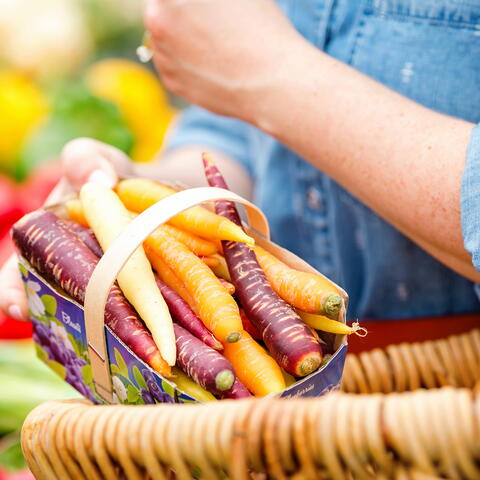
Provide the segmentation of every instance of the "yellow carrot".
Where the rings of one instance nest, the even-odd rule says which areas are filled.
[[[230,240],[247,243],[253,246],[254,240],[244,232],[242,228],[234,224],[228,220],[202,207],[192,207],[177,215],[168,222],[177,227],[208,239]],[[121,199],[128,209],[137,212],[141,212],[157,202],[177,192],[173,188],[144,179],[128,179],[120,182],[117,186],[117,192]]]
[[[360,326],[358,322],[354,322],[351,326],[345,324],[339,321],[320,315],[313,314],[297,310],[297,313],[305,324],[314,329],[336,334],[344,334],[349,335],[354,333],[360,336],[364,336],[368,333],[366,329]]]
[[[216,244],[212,242],[199,237],[198,236],[186,231],[168,224],[163,224],[160,228],[180,242],[187,246],[194,253],[199,256],[208,257],[217,253],[218,250]]]
[[[285,382],[287,388],[296,383],[297,380],[290,374],[284,370],[282,368],[282,372]]]
[[[206,240],[186,231],[168,224],[164,224],[158,227],[191,249],[196,255],[209,257],[216,265],[219,261],[215,255],[218,251],[217,245],[213,242]],[[88,223],[84,214],[81,202],[79,199],[73,199],[65,203],[66,205],[67,213],[71,219],[84,226],[88,227]],[[133,212],[130,212],[131,218],[135,218],[137,214]]]
[[[209,392],[203,388],[195,382],[182,371],[178,368],[174,367],[172,370],[173,376],[170,380],[172,382],[181,390],[188,395],[200,401],[204,402],[217,401],[217,399]]]
[[[168,308],[156,284],[151,266],[141,246],[133,254],[122,269],[117,278],[120,288],[146,324],[164,360],[171,366],[175,364],[176,358],[176,347],[172,321]],[[95,234],[103,250],[106,251],[115,240],[131,221],[131,216],[115,193],[111,189],[97,184],[87,183],[82,188],[80,194],[83,210],[89,225]]]
[[[84,214],[81,202],[79,199],[73,199],[66,202],[65,207],[66,207],[68,216],[74,221],[75,221],[81,225],[87,227],[89,226]]]
[[[196,312],[205,325],[220,341],[234,342],[239,339],[242,326],[238,306],[233,298],[227,292],[213,273],[204,263],[185,246],[160,230],[156,230],[155,235],[150,236],[145,243],[146,247],[150,252],[155,251],[168,265],[182,281],[188,291],[195,301]]]
[[[231,279],[227,264],[224,256],[219,254],[214,254],[216,255],[212,255],[212,257],[218,259],[219,263],[218,264],[214,266],[209,266],[212,270],[218,277],[222,278],[227,281],[231,282]]]
[[[256,396],[263,396],[281,391],[286,387],[285,380],[280,367],[264,348],[257,343],[246,331],[243,331],[239,341],[232,344],[225,343],[223,354],[231,363],[238,378],[247,388],[251,392]]]
[[[259,246],[255,246],[254,250],[258,261],[272,287],[279,296],[292,306],[306,312],[326,314],[330,316],[334,316],[338,314],[343,305],[343,300],[338,290],[330,281],[319,275],[300,271],[293,269]]]

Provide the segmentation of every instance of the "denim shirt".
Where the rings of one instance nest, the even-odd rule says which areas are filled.
[[[349,293],[349,318],[390,319],[443,315],[478,311],[480,306],[473,284],[441,264],[357,200],[330,178],[274,139],[255,128],[234,119],[217,116],[195,106],[185,111],[169,145],[171,149],[189,144],[207,146],[226,153],[240,162],[247,168],[255,182],[254,200],[264,210],[270,222],[273,240],[296,253],[339,284]],[[297,30],[316,47],[406,96],[430,108],[476,123],[480,122],[480,2],[460,0],[280,0],[279,4]],[[471,142],[462,193],[462,222],[468,249],[472,252],[475,265],[480,268],[480,132],[477,128]]]

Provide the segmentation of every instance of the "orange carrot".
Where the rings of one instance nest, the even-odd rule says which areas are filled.
[[[254,240],[249,236],[238,226],[226,219],[202,207],[192,207],[177,215],[168,222],[177,227],[188,231],[205,238],[212,239],[230,240],[247,243],[253,246]],[[117,192],[121,199],[128,209],[137,212],[141,212],[157,202],[177,192],[173,188],[144,179],[128,179],[120,182],[117,186]]]
[[[150,262],[160,278],[160,279],[178,294],[185,301],[191,306],[194,305],[194,301],[182,282],[175,273],[156,251],[151,248],[149,244],[145,241],[144,248]]]
[[[310,313],[321,313],[330,316],[334,316],[338,314],[343,305],[343,300],[339,293],[338,289],[327,279],[315,274],[300,271],[293,269],[259,246],[255,246],[254,250],[258,261],[274,291],[284,300],[291,305],[303,311]]]
[[[213,268],[214,268],[219,265],[220,262],[217,257],[213,256],[199,256],[199,257],[208,267]]]
[[[223,352],[225,357],[230,361],[234,368],[235,373],[239,380],[256,396],[263,396],[281,391],[286,387],[285,380],[280,367],[264,348],[257,343],[245,330],[237,343],[225,343]]]
[[[82,205],[80,199],[73,199],[66,202],[65,207],[66,207],[68,216],[74,221],[85,227],[89,227],[88,222],[84,214]]]
[[[155,251],[174,272],[183,283],[186,289],[193,298],[197,307],[195,311],[208,329],[222,342],[235,342],[239,340],[242,329],[242,324],[238,306],[232,296],[228,294],[224,287],[210,269],[184,245],[167,235],[162,230],[158,230],[145,241],[146,250],[150,252]]]
[[[163,224],[160,228],[177,240],[187,246],[194,253],[199,256],[214,258],[209,256],[216,254],[218,251],[216,244],[191,233],[168,224]]]

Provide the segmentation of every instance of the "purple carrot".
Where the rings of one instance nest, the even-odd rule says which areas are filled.
[[[194,336],[188,331],[179,325],[173,324],[176,338],[177,356],[177,363],[180,368],[197,383],[210,392],[214,394],[221,395],[225,391],[231,388],[235,379],[233,368],[229,361],[218,352],[204,344],[202,341]]]
[[[235,381],[230,389],[222,393],[221,399],[234,399],[247,398],[252,396],[245,386],[242,384],[238,378],[236,378]]]
[[[75,300],[83,305],[85,297],[85,291],[91,276],[98,262],[97,256],[73,233],[65,225],[63,221],[50,211],[40,210],[25,216],[15,224],[12,230],[13,240],[20,252],[35,269],[43,274],[46,279],[59,286]],[[151,336],[132,307],[125,298],[118,286],[114,285],[110,291],[105,309],[105,322],[111,329],[136,355],[158,371],[165,373],[164,362]]]
[[[174,320],[196,337],[204,342],[208,346],[216,350],[223,350],[223,346],[207,328],[192,310],[188,304],[171,288],[167,285],[157,276],[155,276],[156,282]]]
[[[62,220],[66,228],[76,235],[95,255],[99,258],[103,256],[103,251],[94,234],[92,230],[81,225],[73,221],[67,220]]]
[[[244,243],[229,241],[222,241],[224,253],[232,281],[235,287],[236,294],[248,317],[261,334],[265,344],[279,365],[292,375],[302,377],[307,375],[318,369],[322,359],[321,347],[315,338],[293,309],[275,293],[258,263],[254,251]],[[207,180],[210,186],[228,189],[226,182],[208,154],[203,154],[203,161]],[[216,213],[225,217],[237,225],[242,226],[239,215],[234,203],[229,201],[216,201]]]

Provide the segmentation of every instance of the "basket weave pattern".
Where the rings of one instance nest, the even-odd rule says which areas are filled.
[[[445,339],[415,343],[404,343],[397,345],[390,345],[385,350],[376,349],[356,355],[352,354],[347,354],[343,378],[342,387],[344,391],[353,393],[398,392],[413,390],[420,388],[435,388],[447,386],[473,388],[480,379],[480,330],[476,329],[461,335],[453,335]]]
[[[439,478],[480,480],[480,393],[464,388],[445,388],[400,393],[359,395],[336,392],[317,399],[260,399],[228,401],[190,405],[122,406],[93,406],[83,401],[49,402],[35,409],[26,420],[22,433],[22,446],[29,465],[37,479],[183,479],[200,478],[216,480],[227,479],[386,479],[425,480]],[[369,391],[376,389],[388,391],[446,384],[473,386],[480,378],[479,331],[446,340],[399,347],[349,358],[344,387]]]

